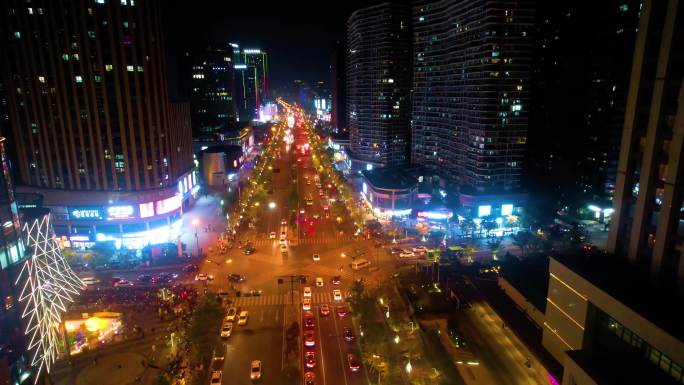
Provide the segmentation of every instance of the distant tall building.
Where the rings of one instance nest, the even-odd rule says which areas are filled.
[[[608,208],[614,191],[620,139],[625,112],[631,65],[640,13],[640,0],[619,1],[613,0],[598,2],[537,2],[529,126],[525,168],[526,184],[535,196],[548,195],[556,207],[585,208],[590,204]]]
[[[348,115],[346,110],[347,106],[346,77],[346,41],[342,39],[336,42],[335,50],[331,56],[331,96],[332,100],[331,115],[331,123],[332,129],[336,132],[340,132],[348,127],[347,121]]]
[[[234,79],[235,73],[233,67],[233,54],[232,50],[209,48],[200,52],[190,54],[192,62],[191,73],[186,75],[191,76],[190,91],[190,100],[193,131],[195,135],[210,134],[233,127],[238,118],[234,95],[235,91]]]
[[[613,253],[627,256],[631,261],[648,265],[654,280],[664,285],[676,282],[684,292],[684,232],[683,228],[684,198],[684,118],[684,51],[681,46],[684,42],[684,5],[675,1],[645,1],[640,22],[634,54],[619,158],[611,227],[608,240],[608,249]]]
[[[366,163],[366,167],[397,165],[408,163],[410,135],[411,45],[411,10],[408,5],[396,3],[384,3],[355,11],[348,20],[347,25],[348,50],[346,67],[348,116],[349,120],[351,156],[355,161]]]
[[[236,77],[236,88],[238,95],[238,106],[239,116],[241,121],[249,121],[255,118],[258,114],[259,107],[264,104],[269,97],[269,77],[267,53],[261,49],[253,48],[242,48],[236,55],[236,59],[234,65]],[[235,43],[233,49],[240,49]]]
[[[532,39],[533,5],[531,1],[442,0],[422,3],[413,6],[414,49],[413,102],[412,136],[413,142],[412,161],[436,170],[448,178],[458,182],[462,193],[477,194],[515,191],[521,184],[521,170],[527,138],[527,130]]]
[[[7,85],[12,144],[16,146],[17,164],[23,185],[17,187],[18,192],[44,195],[44,204],[53,210],[56,234],[70,236],[74,242],[92,243],[98,240],[116,240],[138,247],[147,243],[171,239],[172,225],[180,218],[181,204],[188,199],[193,183],[189,125],[178,125],[168,99],[165,59],[160,16],[160,2],[156,0],[97,1],[31,1],[9,0],[0,4],[0,37],[5,54],[1,57],[4,81]],[[164,236],[150,236],[153,231],[163,232]],[[172,131],[181,128],[186,132]]]

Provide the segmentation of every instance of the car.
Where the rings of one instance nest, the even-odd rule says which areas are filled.
[[[228,338],[231,336],[233,328],[233,323],[231,322],[224,322],[224,324],[222,326],[221,332],[220,334],[221,338]]]
[[[307,179],[306,181],[306,185],[311,185],[311,181]]]
[[[318,253],[313,253],[313,261],[320,261],[320,254]]]
[[[353,354],[349,353],[347,356],[348,365],[350,370],[354,372],[358,371],[360,367],[357,357]]]
[[[287,245],[283,244],[282,245],[281,243],[280,248],[281,253],[286,253],[287,251]]]
[[[302,307],[304,311],[309,311],[311,308],[311,299],[309,298],[304,298],[302,301]]]
[[[343,306],[337,306],[336,309],[336,313],[338,316],[338,317],[342,318],[347,315],[347,309]]]
[[[340,290],[339,289],[335,289],[334,291],[333,289],[333,300],[336,301],[341,301],[342,299],[342,295]]]
[[[91,286],[99,284],[101,282],[100,280],[93,277],[86,277],[81,279],[84,284],[88,286]]]
[[[322,304],[320,308],[320,312],[322,316],[326,316],[329,315],[330,311],[329,305],[325,304]]]
[[[407,250],[403,250],[399,255],[399,258],[404,258],[402,259],[411,258],[415,257],[415,254],[412,252]]]
[[[128,280],[122,279],[120,280],[114,284],[115,287],[119,287],[132,286],[134,285],[133,282],[132,282]]]
[[[112,277],[111,279],[111,283],[114,287],[116,284],[117,283],[123,279],[124,278],[118,277]]]
[[[285,231],[281,231],[280,236],[280,240],[286,240],[287,236]]]
[[[355,337],[352,330],[348,327],[345,327],[343,330],[343,334],[346,341],[350,342],[354,341]]]
[[[227,312],[225,318],[226,321],[230,322],[234,322],[237,315],[237,308],[233,307],[230,307]]]
[[[303,296],[306,297],[312,297],[312,294],[311,287],[306,286],[308,287],[304,287],[303,292]]]
[[[195,264],[187,264],[189,265],[185,265],[182,269],[183,272],[197,272],[199,269],[197,265]]]
[[[257,380],[261,378],[262,374],[262,365],[260,360],[254,360],[251,362],[250,371],[250,379],[253,380]]]
[[[246,248],[245,246],[244,253],[246,255],[250,255],[254,253],[256,251],[255,247],[251,246],[247,246]]]
[[[341,283],[341,276],[333,276],[331,280],[331,283],[335,285],[340,285]]]
[[[242,311],[241,311],[238,317],[238,324],[239,326],[243,326],[247,324],[248,318],[248,311],[244,310]]]
[[[151,282],[153,277],[151,276],[153,275],[146,274],[142,274],[138,276],[138,281],[142,282],[147,283]]]
[[[309,329],[310,329],[314,328],[315,324],[313,317],[313,314],[310,312],[306,312],[303,319],[304,319],[303,325],[304,323],[304,328]]]
[[[287,225],[288,223],[287,219],[286,218],[282,218],[280,223],[282,224],[280,225]]]
[[[200,273],[195,276],[195,281],[204,281],[213,280],[213,276],[205,273]]]
[[[272,232],[274,231],[270,232],[269,237],[269,239],[276,239],[277,235],[276,236],[276,232]]]
[[[396,247],[392,247],[390,250],[390,252],[392,255],[396,255],[400,254],[403,250],[400,248]]]
[[[411,251],[412,251],[415,253],[426,253],[428,249],[424,246],[420,245],[416,246],[414,246]]]
[[[304,356],[306,366],[307,368],[311,368],[315,367],[316,363],[315,356],[315,352],[313,351],[306,351],[305,354],[305,358]]]
[[[246,277],[243,275],[232,273],[228,275],[228,277],[230,281],[234,282],[241,283],[246,281]]]
[[[311,371],[307,371],[306,373],[305,371],[304,377],[305,385],[315,385],[314,379],[315,381],[315,376],[313,372]]]
[[[217,384],[221,384],[222,380],[222,371],[220,370],[214,370],[213,372],[212,370],[210,384],[213,385]]]
[[[315,345],[314,331],[311,329],[309,329],[304,331],[304,342],[305,346],[310,347]]]
[[[324,286],[324,282],[322,277],[316,277],[315,281],[315,285],[318,287],[322,287]]]

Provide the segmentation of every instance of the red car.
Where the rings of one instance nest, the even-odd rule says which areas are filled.
[[[305,330],[304,335],[304,342],[305,346],[310,347],[315,346],[314,330]]]
[[[341,306],[337,306],[336,308],[336,312],[338,316],[338,317],[342,318],[347,315],[347,311],[345,307]]]
[[[305,363],[307,368],[311,368],[315,367],[316,363],[315,356],[315,352],[313,351],[306,351],[305,354]]]
[[[314,381],[315,376],[313,372],[312,371],[308,371],[304,373],[305,385],[313,385],[315,384]]]
[[[305,314],[304,319],[304,327],[307,329],[312,329],[315,325],[313,317],[309,312],[307,316],[307,314]]]
[[[332,281],[332,284],[336,285],[340,285],[341,283],[341,276],[334,276],[331,281]]]
[[[354,354],[348,354],[347,359],[349,367],[350,370],[354,372],[358,371],[360,367],[358,360]]]
[[[320,308],[320,312],[322,316],[328,316],[330,313],[330,309],[328,305],[326,304],[322,304]]]

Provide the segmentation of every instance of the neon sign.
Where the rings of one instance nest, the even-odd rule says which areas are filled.
[[[161,200],[155,201],[155,210],[157,215],[165,214],[180,208],[182,204],[182,201],[180,195],[175,195],[175,196]]]
[[[68,216],[70,220],[103,220],[103,211],[101,207],[85,206],[87,207],[68,207]]]
[[[134,218],[134,207],[131,205],[125,205],[121,206],[111,206],[107,208],[108,217],[107,218],[108,220],[129,219]]]

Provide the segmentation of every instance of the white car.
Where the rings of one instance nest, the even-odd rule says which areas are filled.
[[[85,285],[90,286],[92,286],[100,283],[101,281],[98,279],[94,277],[86,277],[81,279]]]
[[[281,244],[280,247],[280,251],[283,253],[287,252],[287,245],[285,244]]]
[[[401,252],[400,251],[399,258],[412,258],[416,255],[412,252],[407,250],[405,250]]]
[[[195,276],[195,281],[205,281],[212,280],[213,278],[213,276],[205,273],[200,273]]]
[[[287,224],[287,220],[288,219],[285,218],[281,219],[281,225],[287,225],[288,223]]]
[[[413,252],[416,253],[426,253],[428,249],[424,246],[420,246],[420,245],[418,246],[414,246],[412,249]]]
[[[307,287],[309,286],[305,287],[304,286],[303,295],[305,297],[311,298],[312,296],[312,292],[311,287]]]
[[[214,370],[213,372],[212,370],[210,384],[213,385],[221,384],[222,380],[222,371],[220,370]]]
[[[225,316],[225,320],[229,322],[234,322],[237,315],[237,308],[234,307],[230,307],[227,312],[227,315]]]
[[[313,257],[313,261],[320,261],[320,254],[318,253],[314,253],[312,259]]]
[[[224,324],[222,326],[221,332],[220,334],[221,338],[228,338],[231,336],[233,327],[233,323],[231,322],[224,322]]]
[[[311,299],[309,298],[304,298],[302,301],[303,310],[305,311],[309,311],[311,308]]]
[[[269,237],[269,239],[276,239],[276,233],[274,232],[270,232]]]
[[[280,240],[282,241],[286,240],[286,232],[284,231],[283,230],[280,234]]]
[[[238,319],[238,325],[243,326],[247,324],[248,316],[248,311],[244,310],[240,312]]]
[[[315,285],[318,287],[323,287],[324,283],[323,278],[321,277],[316,277],[315,281]]]
[[[342,299],[342,294],[340,290],[339,289],[335,289],[334,291],[333,289],[333,300],[336,301],[341,301]]]
[[[250,377],[251,380],[257,380],[261,378],[262,372],[262,368],[261,361],[259,360],[255,360],[251,362]]]

